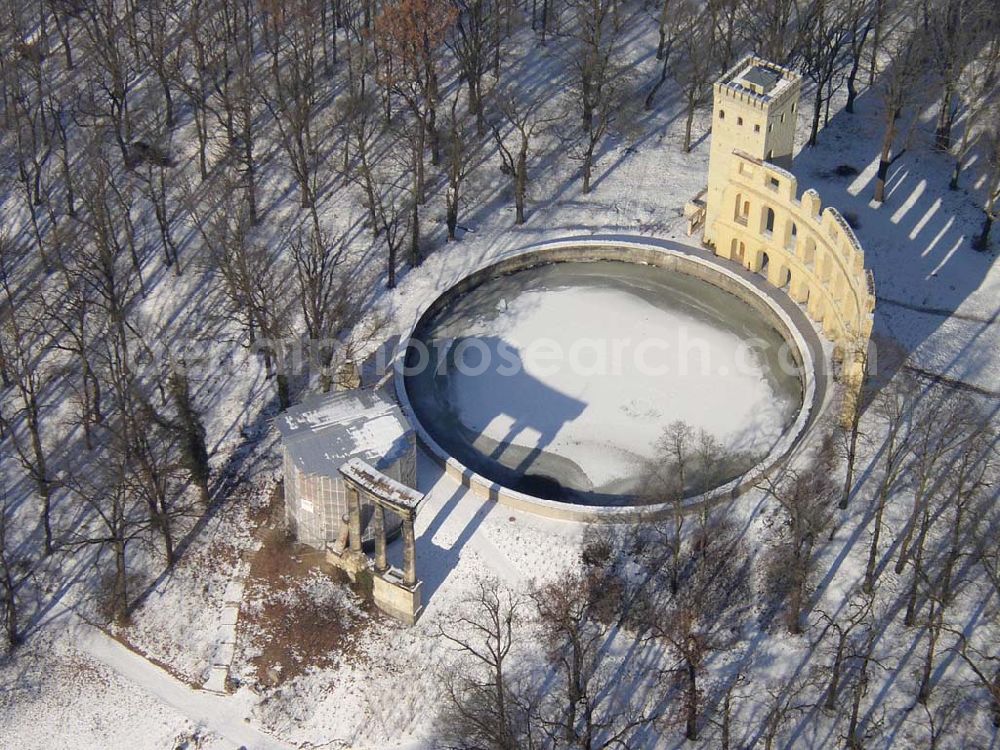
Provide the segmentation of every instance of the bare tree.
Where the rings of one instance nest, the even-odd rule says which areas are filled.
[[[962,74],[984,42],[984,36],[991,32],[991,16],[995,15],[995,9],[992,4],[976,0],[939,0],[927,4],[925,24],[929,51],[929,60],[939,79],[941,87],[941,96],[935,131],[935,144],[940,150],[947,151],[951,148],[952,129],[957,113],[957,91]]]
[[[0,416],[4,432],[9,435],[20,464],[34,485],[41,503],[40,515],[44,554],[50,555],[54,548],[51,510],[54,481],[43,433],[43,412],[46,406],[46,391],[52,380],[53,370],[43,359],[50,346],[38,289],[15,290],[11,275],[15,246],[0,237],[0,290],[3,308],[0,332],[5,356],[5,372],[13,385],[13,400],[5,403]]]
[[[820,0],[810,4],[803,20],[799,48],[803,71],[815,86],[812,120],[808,145],[816,145],[824,108],[828,107],[842,80],[840,73],[841,60],[850,38],[852,30],[850,20],[856,14],[852,6],[862,0],[849,0],[842,2]]]
[[[450,113],[445,123],[445,161],[447,178],[446,203],[446,212],[447,236],[449,241],[454,241],[456,237],[463,184],[476,165],[477,155],[476,151],[477,143],[469,132],[462,117],[457,110],[457,95],[453,100]]]
[[[791,718],[810,708],[811,704],[805,694],[809,686],[809,676],[794,679],[788,683],[784,684],[771,685],[765,688],[766,696],[766,712],[762,729],[763,750],[772,750],[779,734]]]
[[[184,95],[190,105],[198,146],[198,165],[201,181],[209,179],[208,159],[210,99],[213,88],[213,68],[216,58],[211,48],[209,29],[204,28],[208,12],[206,0],[190,0],[172,8],[170,22],[176,25],[186,41],[179,49],[177,63],[171,67],[170,72],[174,77],[173,83]]]
[[[863,360],[862,365],[861,387],[856,388],[846,387],[842,389],[842,397],[845,402],[842,406],[842,411],[846,411],[849,416],[847,424],[841,423],[836,433],[837,447],[845,466],[845,476],[838,505],[841,510],[847,509],[855,482],[855,470],[858,454],[858,445],[861,434],[860,424],[862,413],[863,385],[867,376],[868,364],[867,344],[861,347]]]
[[[669,676],[678,680],[683,691],[685,736],[691,741],[699,738],[702,690],[701,681],[707,661],[712,654],[731,648],[736,642],[740,625],[746,613],[750,560],[735,528],[723,516],[713,516],[705,528],[697,531],[690,540],[676,594],[671,594],[667,586],[649,586],[645,595],[628,616],[634,627],[644,632],[646,641],[655,641],[667,644],[677,659],[677,666],[668,672]]]
[[[809,4],[801,4],[794,0],[742,0],[744,6],[742,16],[747,24],[747,35],[751,48],[764,57],[778,63],[786,63],[792,53],[796,37],[796,29],[799,23],[798,13]]]
[[[899,127],[899,121],[904,110],[912,101],[918,90],[918,81],[925,68],[925,31],[915,20],[903,17],[900,21],[886,56],[891,61],[879,77],[878,90],[883,110],[883,133],[873,198],[878,204],[885,201],[885,187],[889,169],[893,163],[905,153],[905,149],[895,150]]]
[[[996,486],[999,463],[994,448],[997,433],[983,414],[980,419],[971,424],[968,438],[964,440],[951,466],[948,505],[952,511],[947,533],[948,538],[946,551],[941,573],[940,594],[942,605],[947,607],[953,601],[958,580],[958,566],[961,559],[973,555],[976,551],[976,534],[982,527],[983,519],[990,516],[988,510],[992,502],[991,490]]]
[[[178,12],[176,0],[153,0],[137,6],[135,11],[138,43],[137,56],[144,68],[152,72],[162,92],[163,98],[164,126],[169,130],[175,126],[175,112],[173,84],[179,77],[177,73],[187,39],[185,35],[175,33],[176,28],[173,22]]]
[[[849,0],[847,22],[850,28],[849,43],[849,55],[850,61],[846,81],[848,95],[844,110],[849,113],[854,113],[855,105],[859,92],[857,82],[863,61],[865,50],[876,21],[879,15],[883,0]]]
[[[860,593],[851,597],[847,604],[846,611],[842,617],[819,609],[821,621],[825,623],[819,637],[820,642],[825,640],[828,633],[832,633],[835,639],[831,660],[828,669],[829,679],[823,704],[823,708],[829,711],[836,711],[841,697],[841,688],[846,669],[855,655],[857,648],[857,635],[860,629],[868,629],[872,628],[873,606],[873,597]]]
[[[872,537],[864,579],[864,591],[869,594],[873,591],[878,575],[878,556],[885,508],[889,499],[899,487],[903,476],[908,453],[910,418],[918,393],[918,385],[911,375],[902,374],[886,386],[877,396],[873,405],[873,412],[884,423],[885,435],[882,445],[882,474],[876,493]]]
[[[555,702],[554,717],[544,719],[545,723],[557,727],[564,740],[573,747],[589,750],[627,745],[629,736],[651,720],[629,699],[607,688],[602,670],[602,645],[619,609],[620,585],[614,577],[607,576],[595,569],[584,575],[578,575],[538,588],[531,594],[542,629],[549,662],[558,668],[565,682],[565,691]]]
[[[243,327],[246,346],[263,357],[268,378],[275,377],[279,401],[283,409],[291,405],[290,386],[282,349],[289,335],[287,312],[286,277],[278,253],[252,237],[250,203],[228,191],[219,198],[218,206],[213,215],[201,225],[204,240],[210,249],[210,272],[217,276],[232,315]]]
[[[95,120],[106,124],[119,148],[123,161],[128,161],[133,132],[132,100],[141,75],[141,65],[135,54],[136,46],[129,43],[138,37],[128,28],[135,20],[126,9],[115,3],[104,2],[87,5],[81,17],[87,62],[86,96],[81,111]]]
[[[446,687],[450,701],[443,714],[445,732],[452,735],[463,744],[495,750],[518,750],[524,726],[518,722],[516,699],[512,695],[508,661],[517,639],[517,627],[523,616],[524,604],[520,597],[495,579],[486,578],[476,581],[474,593],[463,603],[463,611],[452,618],[448,624],[440,627],[439,636],[454,646],[466,659],[466,665]]]
[[[112,450],[105,459],[83,473],[68,479],[67,485],[72,495],[91,511],[87,525],[74,530],[70,541],[80,547],[92,546],[97,548],[99,561],[105,550],[110,550],[113,560],[113,570],[107,604],[112,617],[119,625],[128,621],[130,607],[128,550],[131,544],[148,530],[149,518],[142,503],[129,490],[130,469],[124,461],[124,453]]]
[[[254,56],[257,40],[253,0],[221,0],[204,20],[206,35],[205,49],[214,55],[207,64],[213,72],[210,110],[223,130],[225,137],[224,160],[233,176],[241,181],[245,195],[246,209],[251,224],[256,224],[258,219],[257,180],[258,164],[257,143],[260,109]]]
[[[691,22],[687,24],[677,38],[677,54],[673,55],[671,65],[673,76],[680,88],[685,107],[685,124],[683,150],[688,153],[692,147],[692,130],[695,113],[702,106],[710,100],[712,90],[709,83],[717,72],[717,64],[713,58],[711,18],[702,11],[692,9]]]
[[[845,737],[845,750],[861,750],[867,744],[862,719],[862,706],[869,689],[872,669],[883,667],[875,655],[875,649],[880,633],[876,623],[866,628],[851,660],[856,664],[850,690],[851,700]]]
[[[457,15],[456,8],[443,0],[396,0],[385,5],[375,22],[375,38],[381,61],[380,75],[384,85],[394,91],[404,100],[416,123],[416,137],[413,143],[415,189],[419,204],[425,201],[424,152],[429,140],[433,165],[439,162],[439,143],[436,122],[439,95],[438,70],[440,50]]]
[[[25,581],[27,566],[15,556],[16,547],[11,530],[12,512],[9,506],[4,477],[0,477],[0,618],[2,618],[7,651],[12,652],[22,641],[23,637],[20,627],[18,592]]]
[[[980,251],[984,251],[988,248],[991,230],[1000,210],[1000,127],[997,123],[998,117],[994,117],[990,129],[986,135],[986,176],[984,184],[985,198],[983,206],[984,218],[980,232],[973,242],[973,246]],[[1000,114],[1000,105],[994,109]]]
[[[489,69],[493,41],[496,36],[496,26],[501,22],[496,13],[496,5],[488,0],[456,0],[458,13],[449,46],[457,61],[468,90],[468,110],[475,118],[478,135],[483,135],[485,131],[485,111],[484,102],[486,95],[483,89],[483,80]]]
[[[780,482],[767,479],[766,491],[779,503],[787,519],[781,527],[781,538],[772,551],[769,568],[770,578],[779,595],[787,601],[786,622],[790,633],[797,634],[802,632],[803,613],[807,611],[810,579],[815,570],[815,546],[829,528],[832,518],[836,488],[830,476],[833,472],[832,448],[821,449],[812,459],[809,466],[800,471],[789,468]]]
[[[673,0],[663,0],[660,10],[659,19],[659,38],[656,55],[656,59],[660,61],[658,74],[644,101],[644,109],[648,111],[652,109],[655,97],[669,76],[672,55],[676,41],[682,34],[687,33],[687,26],[697,18],[692,3],[683,1],[678,3]]]
[[[295,0],[266,5],[261,34],[269,56],[270,86],[260,86],[262,97],[277,126],[280,141],[299,187],[301,207],[310,209],[314,224],[314,230],[318,230],[319,221],[316,209],[319,188],[318,169],[321,162],[318,137],[314,132],[317,112],[324,96],[321,67],[324,44],[317,18],[324,3],[319,0]]]
[[[991,108],[996,118],[995,109],[1000,92],[1000,34],[996,34],[961,72],[956,90],[956,95],[964,112],[961,130],[962,134],[955,152],[955,162],[949,186],[952,190],[957,189],[963,167],[972,149],[978,143],[983,130],[980,126],[984,119],[989,120]],[[990,130],[988,125],[985,129],[988,134]]]
[[[343,170],[346,175],[361,187],[364,192],[364,205],[368,213],[368,223],[375,238],[383,231],[379,215],[379,198],[376,174],[382,159],[380,155],[386,153],[376,148],[383,130],[377,111],[378,103],[373,93],[352,93],[340,99],[340,122],[343,123],[345,148]],[[385,150],[395,150],[395,144],[389,144]],[[351,160],[352,152],[354,160],[352,165]]]
[[[897,575],[903,572],[913,552],[910,546],[919,527],[921,544],[925,537],[931,512],[929,507],[942,477],[942,465],[950,465],[954,452],[969,435],[969,427],[977,421],[976,409],[969,399],[944,388],[940,388],[926,394],[916,406],[911,418],[910,439],[907,446],[912,459],[913,505],[899,542],[899,552],[895,568]]]
[[[557,120],[560,116],[546,114],[541,100],[537,99],[525,103],[519,93],[508,88],[493,93],[493,115],[490,119],[490,124],[502,163],[502,171],[512,179],[515,203],[515,224],[519,225],[525,223],[525,205],[528,181],[528,162],[532,139],[548,126]]]

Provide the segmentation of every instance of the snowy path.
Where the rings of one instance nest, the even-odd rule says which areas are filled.
[[[81,628],[77,646],[88,655],[110,668],[163,704],[177,711],[196,725],[217,735],[235,747],[245,747],[251,750],[287,750],[292,747],[255,728],[242,718],[243,712],[236,696],[224,696],[196,690],[177,680],[165,671],[122,645],[98,629],[90,626]]]

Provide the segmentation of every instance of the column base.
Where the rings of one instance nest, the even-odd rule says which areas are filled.
[[[391,568],[383,574],[374,574],[373,589],[373,596],[376,606],[387,614],[409,625],[414,625],[423,610],[421,591],[423,582],[417,581],[413,586],[409,586],[403,582],[401,571]]]

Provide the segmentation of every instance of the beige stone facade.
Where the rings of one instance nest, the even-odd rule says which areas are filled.
[[[714,85],[713,113],[707,196],[706,241],[711,241],[710,231],[714,223],[722,192],[731,172],[734,151],[739,150],[788,169],[792,161],[801,81],[800,76],[792,71],[751,55],[722,76]]]
[[[822,207],[819,195],[813,190],[806,190],[799,198],[797,180],[792,174],[737,150],[731,163],[732,171],[722,191],[713,233],[716,254],[740,263],[749,270],[764,274],[773,285],[786,289],[793,300],[805,306],[811,319],[821,325],[826,336],[835,343],[841,355],[851,352],[871,335],[875,299],[871,273],[864,267],[864,252],[849,225],[834,207]]]
[[[704,219],[704,240],[719,256],[738,262],[751,271],[764,274],[772,285],[785,289],[794,301],[805,306],[809,316],[835,345],[835,357],[842,362],[841,379],[847,387],[846,409],[853,409],[864,372],[864,360],[872,328],[875,299],[873,277],[864,264],[864,252],[851,227],[834,207],[823,208],[818,194],[809,188],[800,195],[796,178],[783,167],[790,167],[801,82],[796,73],[751,56],[723,76],[715,85],[709,179],[703,212],[697,203],[690,204],[687,213],[693,229]]]

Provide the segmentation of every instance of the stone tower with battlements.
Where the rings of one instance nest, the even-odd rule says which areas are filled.
[[[714,101],[705,221],[705,241],[715,245],[714,229],[716,216],[720,208],[723,189],[728,181],[736,150],[786,169],[791,166],[801,85],[800,75],[786,68],[754,56],[748,56],[722,76],[714,85]]]

